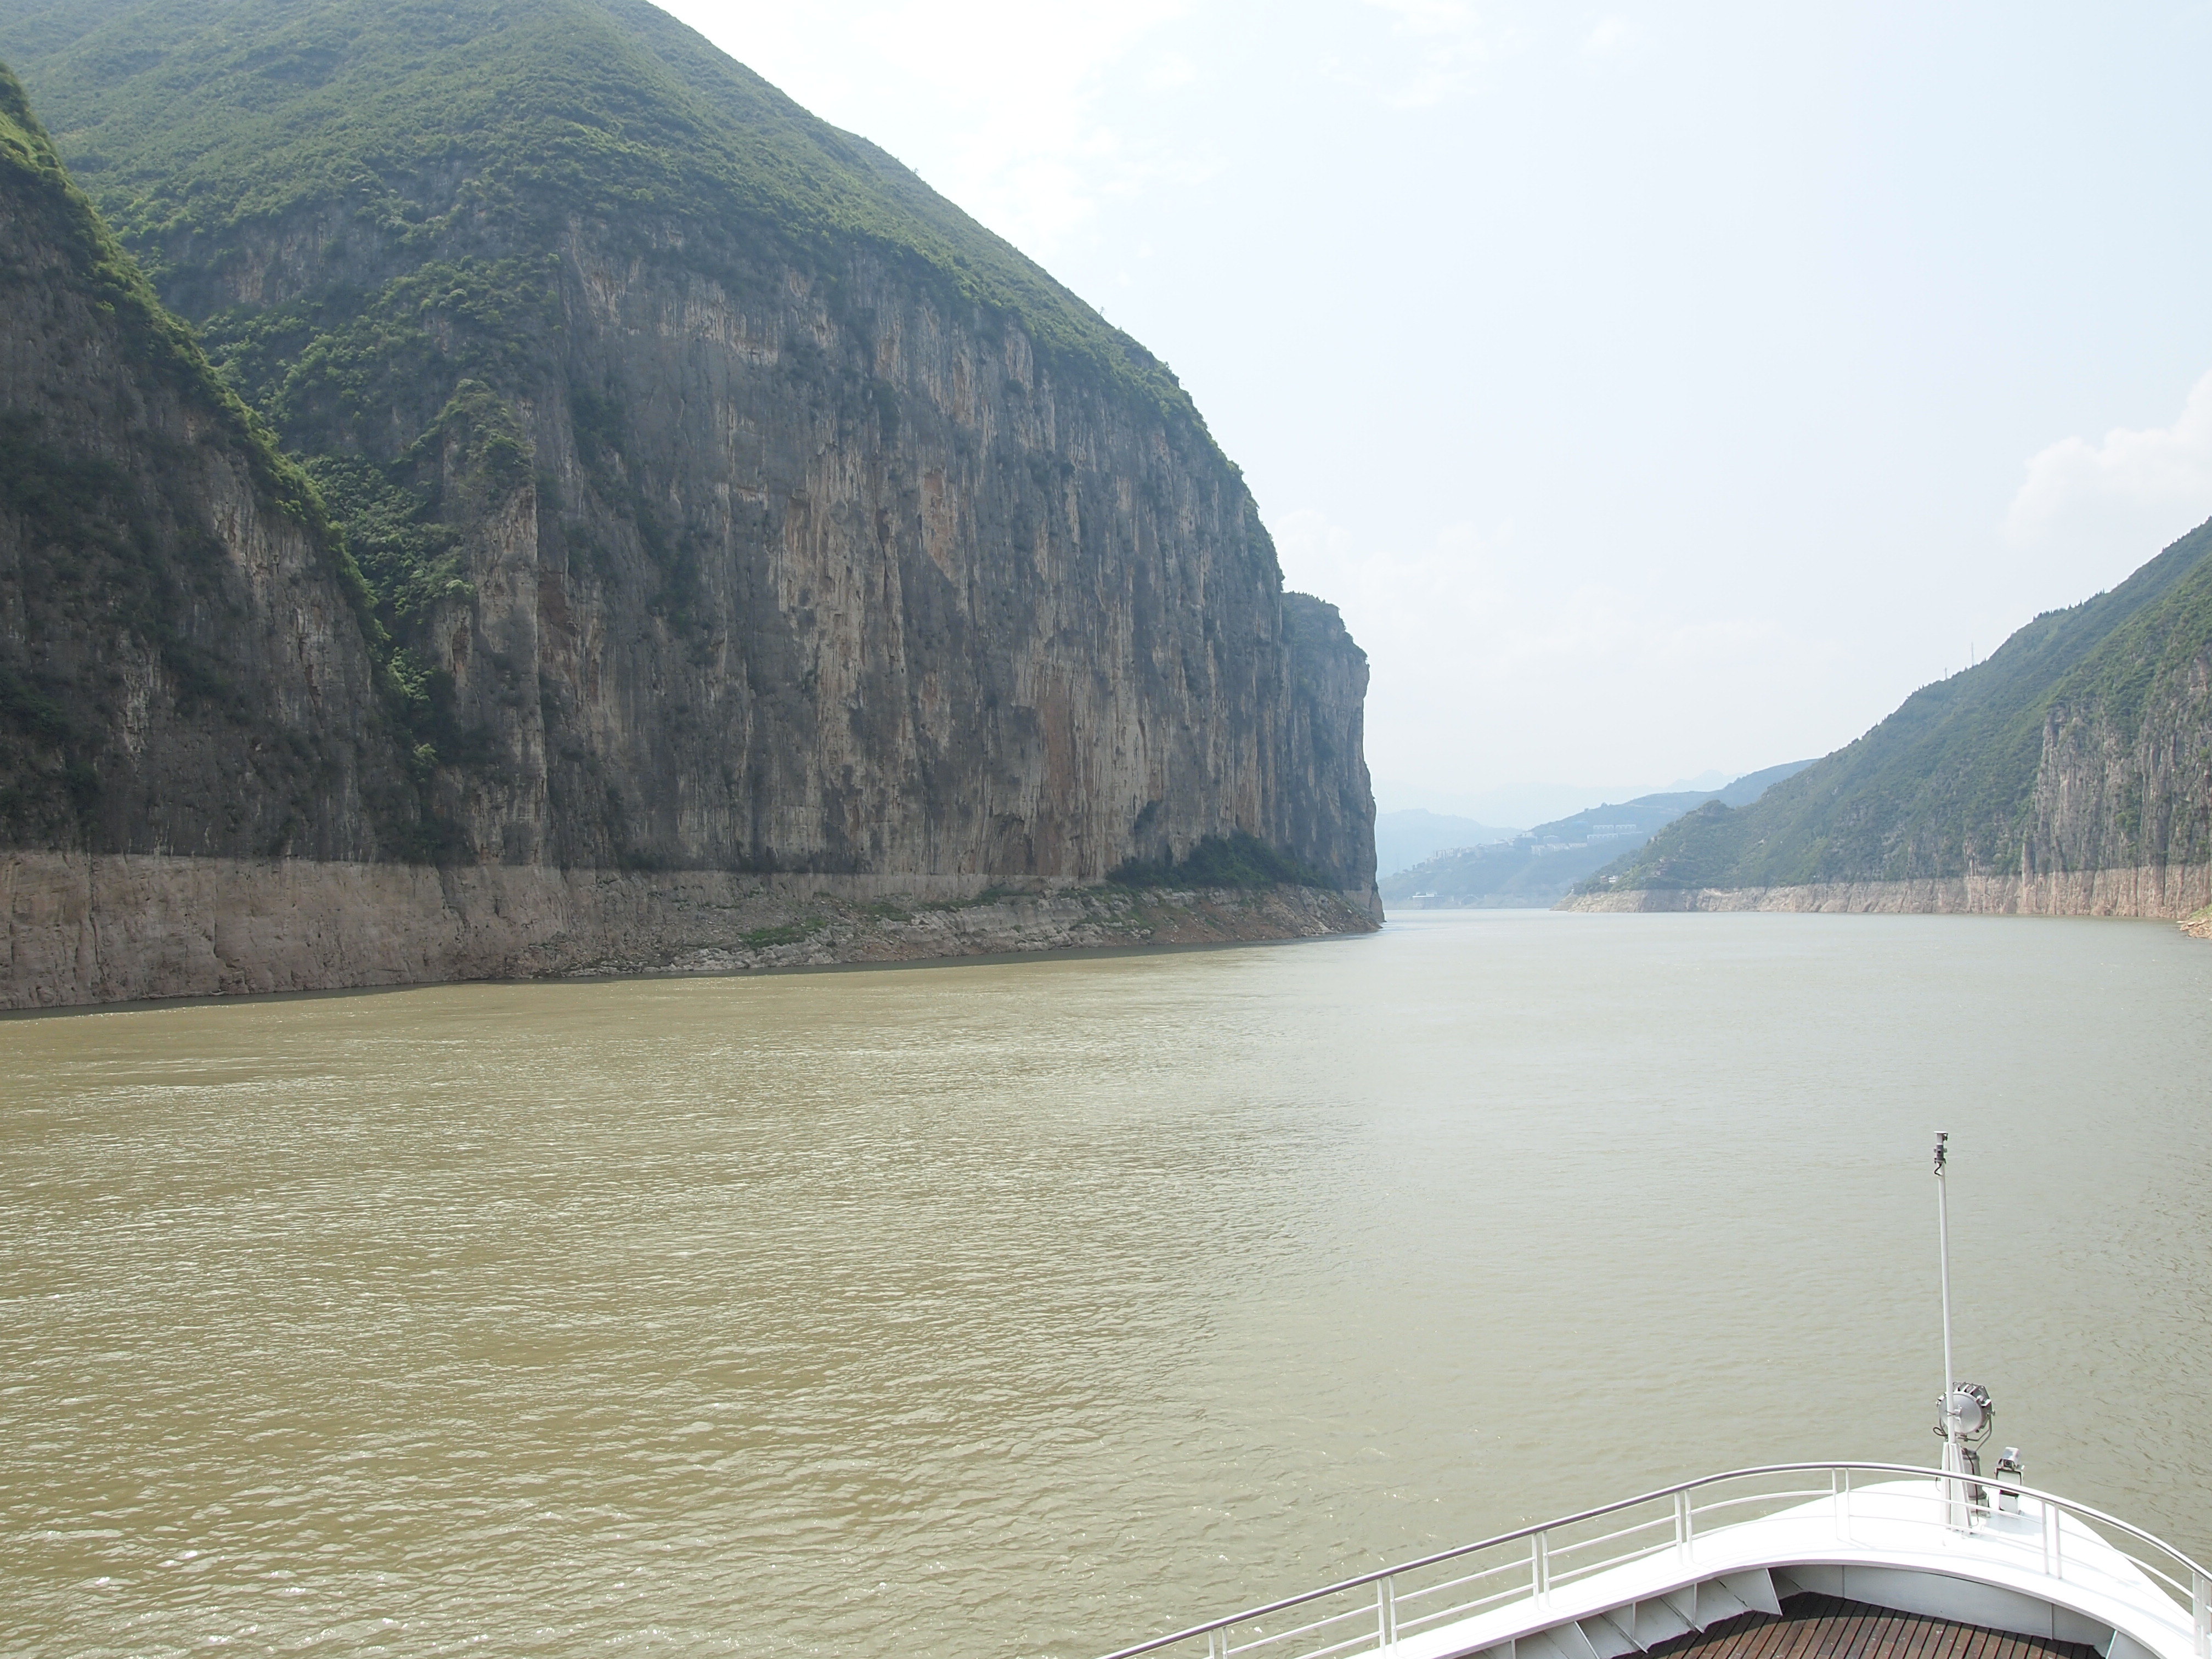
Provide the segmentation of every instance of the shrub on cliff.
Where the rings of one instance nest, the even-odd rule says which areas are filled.
[[[1108,875],[1109,883],[1125,887],[1215,888],[1253,889],[1283,884],[1334,890],[1337,884],[1324,873],[1249,834],[1240,832],[1229,836],[1206,836],[1180,860],[1126,860]]]

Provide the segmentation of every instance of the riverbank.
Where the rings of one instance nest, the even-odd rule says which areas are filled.
[[[1777,912],[2124,916],[2173,921],[2193,937],[2212,939],[2212,865],[2143,866],[2019,876],[1978,876],[1903,881],[1858,881],[1745,888],[1644,888],[1568,896],[1554,908],[1592,912]]]
[[[139,1000],[653,971],[714,973],[854,962],[883,962],[1097,946],[1300,939],[1376,930],[1380,919],[1364,895],[1302,888],[1164,890],[1030,883],[1019,888],[987,876],[904,877],[432,866],[21,852],[0,855],[0,912],[7,917],[7,954],[0,1008],[57,1007]]]

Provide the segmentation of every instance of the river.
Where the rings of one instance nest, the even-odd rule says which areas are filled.
[[[0,1020],[0,1650],[42,1656],[247,1651],[1090,1656],[1175,1624],[1708,1468],[1802,1456],[1928,1460],[1941,1376],[1928,1143],[1948,1129],[1960,1370],[1990,1386],[2032,1481],[2121,1513],[2198,1553],[2211,1548],[2212,951],[2163,925],[2069,919],[1417,913],[1372,937],[1284,945],[727,978],[488,984]]]

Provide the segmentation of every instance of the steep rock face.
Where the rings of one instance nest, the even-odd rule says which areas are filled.
[[[1165,368],[879,152],[825,127],[658,13],[620,0],[220,0],[192,9],[137,0],[0,0],[0,53],[27,47],[104,198],[215,354],[216,369],[74,188],[11,81],[0,88],[0,826],[9,1005],[651,966],[723,968],[1151,939],[1296,936],[1374,925],[1372,809],[1360,744],[1366,665],[1332,606],[1287,594],[1250,497]],[[1243,883],[1185,854],[1258,840],[1280,855],[1255,867],[1337,884],[1182,893],[1085,885],[1123,866]]]
[[[649,7],[578,0],[365,1],[336,15],[276,0],[178,9],[94,0],[29,66],[67,143],[92,152],[163,288],[324,488],[394,635],[422,838],[441,862],[1096,879],[1129,859],[1173,860],[1210,836],[1251,834],[1361,894],[1372,891],[1371,804],[1358,739],[1364,665],[1337,623],[1289,598],[1250,496],[1164,368],[884,155],[817,122]],[[272,150],[235,138],[264,120]]]
[[[275,458],[67,179],[13,78],[0,70],[0,840],[18,846],[239,856],[376,857],[392,839],[389,798],[406,793],[397,752],[378,723],[372,659],[335,543],[297,474]]]
[[[1277,575],[1248,495],[1200,444],[1042,369],[1021,331],[940,312],[866,269],[847,272],[837,311],[787,268],[754,274],[757,309],[709,277],[622,260],[580,239],[567,246],[555,313],[568,358],[504,406],[531,459],[504,495],[473,484],[479,417],[448,421],[438,482],[471,592],[434,606],[413,639],[434,673],[451,677],[453,728],[488,760],[443,769],[463,846],[475,858],[841,871],[975,872],[1096,879],[1124,859],[1239,828],[1306,852],[1288,768],[1299,763]],[[1310,850],[1350,872],[1358,854],[1350,842]]]
[[[2048,718],[2021,857],[2025,879],[2130,866],[2186,868],[2212,864],[2212,652],[2199,652],[2159,675],[2133,720],[2106,700],[2093,696],[2051,708]]]
[[[1283,611],[1291,670],[1293,726],[1288,747],[1293,771],[1285,784],[1291,814],[1285,838],[1287,845],[1317,849],[1312,861],[1339,877],[1343,889],[1367,892],[1371,908],[1381,914],[1376,890],[1375,806],[1364,754],[1364,704],[1369,681],[1368,659],[1346,628],[1337,607],[1310,595],[1285,593]]]
[[[580,230],[564,241],[550,307],[560,355],[530,363],[507,392],[464,380],[443,407],[344,408],[320,441],[376,455],[394,428],[410,441],[386,465],[435,507],[455,546],[455,590],[398,622],[441,695],[437,801],[460,857],[490,861],[1008,874],[1096,879],[1129,855],[1185,850],[1203,836],[1245,830],[1357,880],[1363,851],[1339,804],[1316,813],[1300,788],[1310,779],[1334,797],[1358,750],[1324,777],[1299,720],[1273,552],[1243,487],[1198,435],[1054,375],[1018,326],[944,312],[858,261],[832,285],[769,264],[741,285],[617,253]]]

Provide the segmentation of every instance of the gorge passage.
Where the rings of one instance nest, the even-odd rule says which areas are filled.
[[[9,61],[0,221],[10,301],[0,320],[0,835],[11,937],[10,1005],[566,969],[1310,932],[1373,926],[1372,805],[1360,742],[1366,663],[1329,605],[1288,593],[1250,495],[1166,367],[878,149],[819,122],[661,12],[619,0],[170,5],[0,1],[0,57]],[[1230,870],[1210,899],[1167,897]]]

